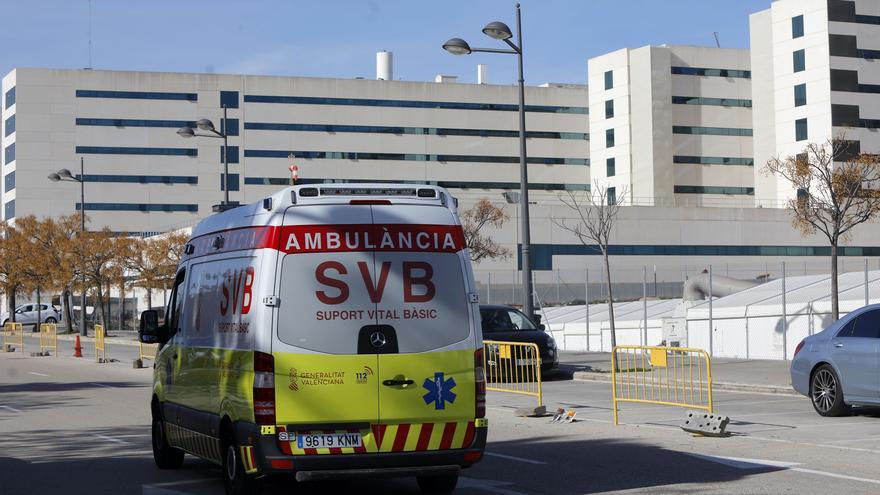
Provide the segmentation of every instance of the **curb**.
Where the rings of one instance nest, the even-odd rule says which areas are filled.
[[[731,391],[748,392],[791,396],[796,397],[801,396],[789,386],[748,384],[733,382],[713,382],[713,390]],[[611,377],[610,373],[606,373],[584,372],[582,371],[573,373],[573,380],[582,381],[602,382],[611,383]]]

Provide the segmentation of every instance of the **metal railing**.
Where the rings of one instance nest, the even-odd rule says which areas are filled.
[[[106,362],[105,337],[105,330],[103,326],[99,324],[94,325],[95,333],[95,349],[96,361],[100,363]]]
[[[24,352],[24,337],[22,325],[21,323],[13,322],[7,322],[3,327],[3,342],[2,351],[7,352],[15,352],[13,351],[9,351],[10,346],[18,346],[14,349],[20,349],[23,354]]]
[[[614,423],[618,425],[618,402],[626,402],[661,405],[705,410],[711,413],[713,409],[711,359],[705,349],[627,345],[619,345],[614,348],[612,354],[612,388]]]
[[[57,325],[45,323],[40,325],[40,352],[41,354],[45,351],[51,350],[53,354],[57,357]]]
[[[486,389],[490,391],[503,392],[536,397],[539,408],[543,403],[540,353],[537,344],[484,340],[484,358],[483,366],[486,374],[487,382]]]

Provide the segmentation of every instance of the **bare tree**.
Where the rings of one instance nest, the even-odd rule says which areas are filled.
[[[495,206],[487,199],[483,197],[473,207],[461,213],[461,218],[463,231],[472,262],[478,262],[484,259],[504,259],[510,256],[510,250],[497,243],[490,234],[483,231],[484,227],[491,226],[498,229],[510,218],[503,209]]]
[[[602,253],[604,265],[612,349],[617,345],[613,306],[613,299],[609,257],[609,250],[610,238],[623,202],[617,198],[627,198],[627,188],[623,187],[618,191],[614,187],[609,195],[609,189],[595,181],[591,192],[579,193],[571,190],[559,196],[564,205],[574,212],[575,216],[574,220],[553,218],[552,222],[561,228],[575,235],[583,245]]]
[[[765,168],[765,173],[784,177],[797,191],[796,197],[788,201],[786,207],[791,212],[793,225],[805,236],[820,232],[826,237],[831,247],[831,290],[832,316],[836,321],[839,317],[838,282],[838,246],[840,242],[847,242],[854,227],[872,220],[880,209],[880,156],[863,153],[856,154],[849,150],[849,142],[840,136],[819,144],[810,142],[801,154],[783,159],[775,158],[769,160]]]

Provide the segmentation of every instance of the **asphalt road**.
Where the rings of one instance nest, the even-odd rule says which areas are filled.
[[[457,493],[465,494],[690,493],[878,493],[880,487],[880,409],[858,410],[854,416],[828,419],[816,416],[806,398],[722,392],[716,393],[717,412],[731,416],[731,438],[692,437],[676,427],[684,412],[674,408],[629,404],[621,409],[622,426],[612,425],[609,384],[558,379],[545,384],[545,402],[551,409],[560,406],[578,411],[575,424],[549,424],[547,418],[517,418],[511,413],[516,407],[531,404],[529,398],[489,393],[490,442],[485,460],[463,474]],[[134,370],[127,361],[98,365],[93,360],[62,357],[29,358],[18,354],[0,354],[0,495],[43,493],[88,494],[205,494],[222,492],[219,469],[189,456],[181,470],[159,471],[153,464],[150,448],[148,401],[151,369]],[[413,479],[297,484],[299,492],[418,493]],[[266,493],[290,493],[293,482],[274,481],[266,486]]]

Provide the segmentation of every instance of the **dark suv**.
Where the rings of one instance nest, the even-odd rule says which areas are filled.
[[[559,359],[555,341],[552,336],[544,331],[544,325],[534,323],[518,310],[507,306],[489,305],[481,305],[480,310],[483,336],[485,340],[534,343],[538,345],[541,359],[541,373],[557,369],[559,365]]]

